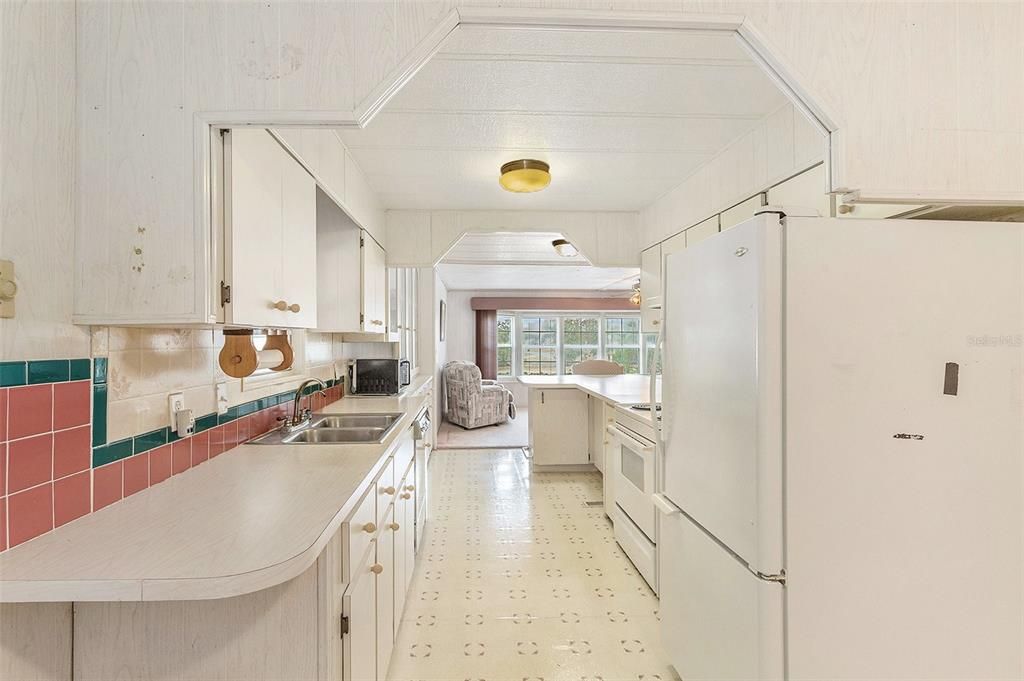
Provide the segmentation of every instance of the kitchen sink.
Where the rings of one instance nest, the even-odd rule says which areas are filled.
[[[386,428],[363,427],[341,428],[327,428],[315,427],[300,430],[284,436],[281,441],[282,444],[334,444],[357,443],[377,443],[382,442],[387,432]]]
[[[249,444],[271,445],[276,444],[312,445],[321,444],[373,444],[382,442],[398,423],[402,414],[347,414],[341,415],[313,414],[307,424],[297,429],[286,432],[278,429],[249,441]]]
[[[342,415],[314,415],[311,419],[311,428],[322,429],[357,428],[375,428],[388,429],[400,418],[402,414],[346,414]]]

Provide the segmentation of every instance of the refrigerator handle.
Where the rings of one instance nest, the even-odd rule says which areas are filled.
[[[651,498],[654,505],[661,513],[667,516],[671,516],[681,513],[679,509],[663,495],[659,493],[654,493]]]

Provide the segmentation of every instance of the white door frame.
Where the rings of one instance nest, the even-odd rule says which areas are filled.
[[[451,10],[354,110],[324,111],[246,111],[196,112],[194,119],[194,179],[195,185],[194,226],[196,243],[206,246],[197,255],[197,274],[213,277],[216,246],[213,242],[211,179],[211,133],[213,128],[253,125],[264,127],[365,127],[438,51],[452,33],[462,26],[603,31],[690,31],[731,33],[767,76],[822,134],[825,141],[826,193],[833,191],[832,171],[838,146],[831,143],[840,128],[836,118],[799,78],[794,69],[772,51],[755,27],[741,14],[637,13],[599,11],[467,7]],[[207,307],[207,318],[214,321],[217,311],[216,307]],[[196,300],[200,310],[214,302]],[[198,291],[212,290],[208,285]]]

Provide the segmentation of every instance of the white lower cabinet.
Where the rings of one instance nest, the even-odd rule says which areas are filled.
[[[396,600],[396,560],[395,539],[393,530],[395,505],[388,508],[382,524],[382,528],[376,543],[376,563],[373,568],[376,578],[376,656],[377,678],[382,680],[387,678],[387,672],[394,644],[396,628],[395,606]]]
[[[584,465],[590,463],[588,429],[579,426],[588,422],[589,412],[586,393],[576,389],[552,389],[530,388],[528,405],[531,452],[534,466],[565,465]]]
[[[378,582],[375,570],[377,565],[376,542],[373,542],[362,561],[351,571],[352,580],[345,592],[343,603],[344,620],[342,624],[341,637],[343,652],[343,674],[341,678],[347,681],[376,681],[377,677],[378,658],[376,651],[379,628],[377,624],[377,608],[376,601]]]

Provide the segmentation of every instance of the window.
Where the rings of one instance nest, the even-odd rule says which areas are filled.
[[[499,314],[497,318],[497,376],[513,376],[514,356],[514,316],[506,314]]]
[[[604,317],[604,323],[606,358],[623,366],[624,372],[636,374],[641,372],[641,362],[640,321],[639,317]]]
[[[586,359],[605,358],[621,364],[625,373],[645,373],[653,355],[656,334],[641,334],[639,315],[619,312],[576,312],[550,313],[499,311],[497,317],[497,351],[498,377],[510,377],[521,375],[554,375],[571,373],[573,365]]]
[[[389,293],[388,298],[388,332],[397,335],[399,346],[399,357],[409,360],[413,369],[418,368],[417,345],[417,319],[418,271],[414,268],[390,268],[388,276]]]
[[[658,337],[657,334],[649,333],[643,335],[644,353],[644,358],[643,373],[651,373],[650,368],[653,361]],[[657,364],[654,369],[655,374],[661,373],[661,364],[659,356]]]
[[[600,319],[596,317],[564,317],[562,321],[562,359],[563,373],[571,373],[572,366],[581,361],[600,357]]]
[[[555,375],[559,374],[558,359],[558,317],[522,316],[521,320],[522,374],[527,375]]]

